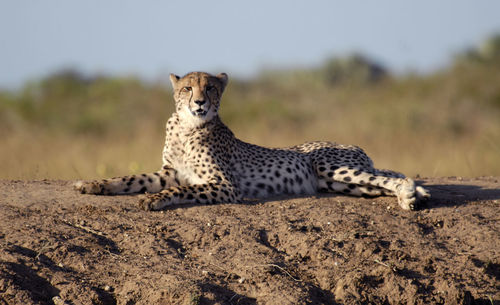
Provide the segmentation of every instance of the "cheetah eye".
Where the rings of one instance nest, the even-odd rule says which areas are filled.
[[[191,92],[192,91],[192,87],[185,87],[181,90],[184,92]]]
[[[205,92],[208,92],[216,88],[213,86],[207,86],[205,90],[207,91]]]

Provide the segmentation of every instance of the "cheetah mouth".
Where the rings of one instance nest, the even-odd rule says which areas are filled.
[[[208,110],[204,110],[200,108],[194,111],[192,110],[191,112],[193,116],[204,117],[208,112]]]

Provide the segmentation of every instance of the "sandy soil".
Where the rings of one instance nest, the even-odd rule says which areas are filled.
[[[413,212],[399,210],[395,198],[363,199],[332,195],[298,198],[278,198],[270,201],[202,206],[190,205],[159,212],[146,212],[138,209],[136,196],[98,196],[78,194],[72,190],[70,181],[0,181],[0,304],[316,304],[500,304],[500,177],[470,178],[436,178],[422,179],[432,192],[433,198],[423,209]]]

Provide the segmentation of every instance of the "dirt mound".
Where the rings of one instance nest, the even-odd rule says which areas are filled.
[[[488,177],[475,179],[447,178],[422,179],[432,192],[433,198],[423,209],[413,212],[399,210],[395,198],[363,199],[332,195],[298,198],[279,198],[265,202],[250,202],[246,204],[190,205],[159,212],[146,212],[138,209],[136,196],[97,196],[76,194],[69,181],[0,181],[0,304],[363,304],[500,304],[500,178]]]

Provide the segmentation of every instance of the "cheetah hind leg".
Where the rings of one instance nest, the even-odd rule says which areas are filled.
[[[328,189],[345,193],[357,196],[378,196],[382,195],[397,196],[399,205],[402,209],[409,210],[415,210],[418,202],[430,198],[429,192],[422,187],[416,186],[414,181],[410,178],[405,178],[402,174],[386,170],[377,170],[375,169],[366,171],[348,166],[343,166],[322,174],[320,181],[320,187],[322,187],[321,183],[321,179],[325,180]],[[343,186],[343,190],[338,189]]]

